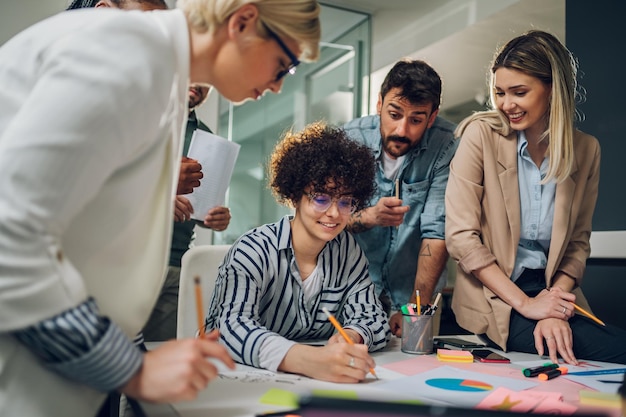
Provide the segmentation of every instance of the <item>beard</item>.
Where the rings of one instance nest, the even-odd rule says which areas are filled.
[[[395,135],[391,135],[383,138],[383,148],[385,152],[395,158],[402,156],[409,152],[414,146],[408,138]],[[398,149],[398,145],[402,144],[407,145],[406,147]]]

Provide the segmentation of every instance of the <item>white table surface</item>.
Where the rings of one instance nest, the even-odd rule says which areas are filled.
[[[359,398],[389,400],[393,399],[393,394],[390,390],[381,398],[381,389],[376,389],[377,384],[397,378],[398,374],[381,365],[391,364],[409,359],[422,357],[431,362],[434,355],[414,355],[405,353],[400,350],[400,339],[393,337],[390,343],[383,351],[371,353],[377,365],[375,369],[381,380],[377,382],[371,374],[364,382],[357,384],[339,384],[320,381],[292,374],[276,373],[239,364],[234,372],[220,366],[220,377],[211,382],[207,388],[199,394],[196,400],[178,403],[173,405],[163,405],[141,404],[148,417],[204,417],[208,416],[231,417],[250,417],[266,412],[275,412],[289,409],[281,406],[260,403],[260,398],[272,388],[303,394],[309,393],[314,390],[349,391],[358,393]],[[596,413],[600,411],[612,417],[620,416],[620,411],[579,405],[577,391],[587,387],[559,378],[541,383],[537,390],[563,392],[563,400],[579,407],[578,412]],[[548,360],[537,355],[514,352],[505,353],[495,350],[511,359],[512,364],[489,364],[494,367],[514,369],[511,373],[522,377],[521,367],[514,362]],[[471,341],[480,341],[476,336],[464,335],[458,337]],[[462,364],[471,372],[473,364]],[[442,365],[462,365],[451,363],[442,363]]]

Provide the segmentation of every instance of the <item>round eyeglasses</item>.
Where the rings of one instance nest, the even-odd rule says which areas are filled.
[[[306,194],[313,206],[314,210],[321,212],[325,212],[329,209],[333,202],[337,203],[337,208],[340,213],[344,215],[348,215],[354,213],[357,207],[358,201],[352,197],[348,196],[333,197],[324,193],[308,193]]]

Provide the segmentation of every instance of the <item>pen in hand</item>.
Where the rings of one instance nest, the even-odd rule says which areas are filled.
[[[339,333],[345,340],[349,345],[354,345],[353,341],[344,330],[334,316],[330,313],[326,307],[323,307],[322,310],[327,316],[329,320],[333,325]],[[369,368],[371,374],[377,379],[379,379],[373,368]]]

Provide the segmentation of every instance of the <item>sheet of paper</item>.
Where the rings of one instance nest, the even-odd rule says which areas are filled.
[[[505,387],[514,391],[518,391],[537,386],[536,382],[496,376],[462,370],[447,366],[439,366],[441,367],[415,375],[401,378],[376,386],[380,389],[385,389],[399,393],[420,395],[428,398],[451,402],[457,405],[474,407],[493,391],[499,387]]]
[[[559,365],[568,368],[568,373],[577,372],[602,371],[606,370],[623,369],[624,365],[612,363],[587,360],[580,360],[578,365],[567,364],[563,361],[559,360]],[[514,364],[521,366],[524,368],[528,368],[542,365],[551,361],[548,359],[540,359],[542,360],[524,361],[515,361]]]
[[[211,208],[224,205],[226,192],[230,182],[239,151],[240,145],[208,132],[199,129],[194,132],[188,153],[188,157],[197,160],[202,166],[204,176],[201,180],[201,185],[190,194],[185,195],[194,208],[193,219],[202,221]]]
[[[569,380],[604,393],[608,393],[615,394],[620,386],[624,378],[623,374],[609,374],[607,375],[587,376],[565,375],[563,377]]]

